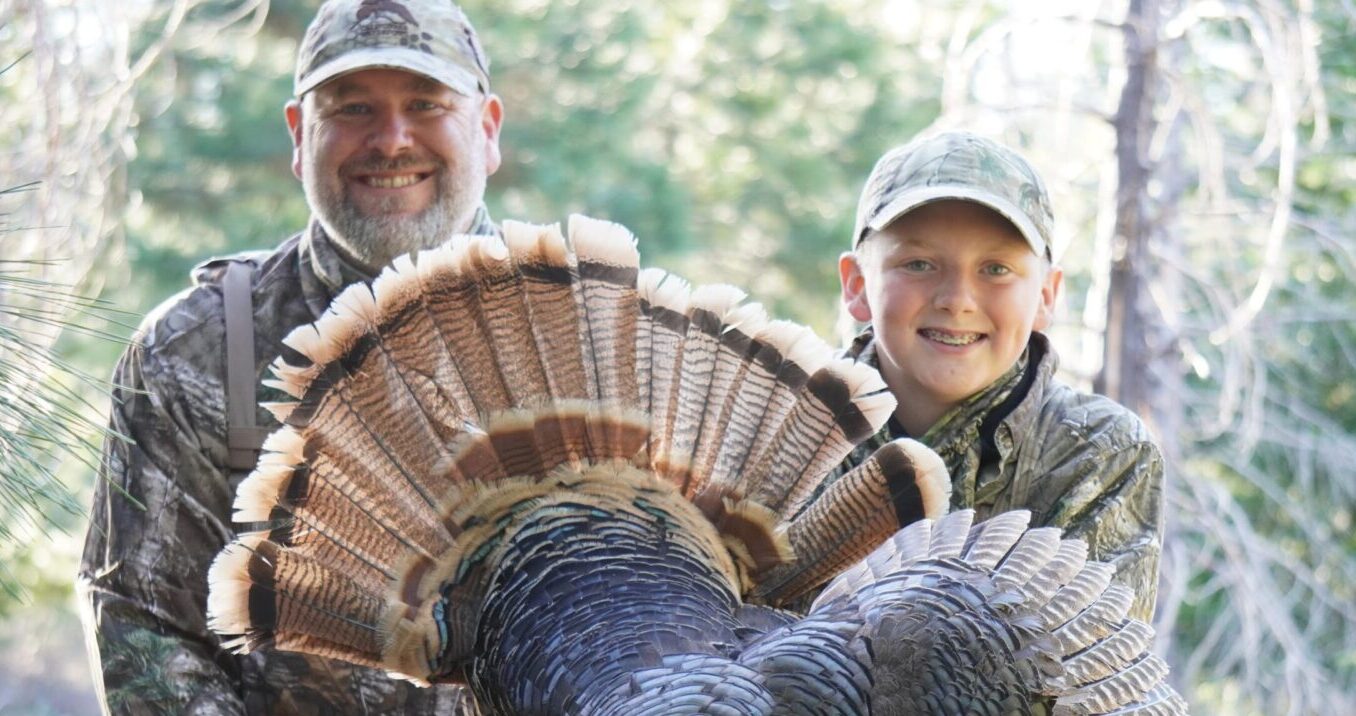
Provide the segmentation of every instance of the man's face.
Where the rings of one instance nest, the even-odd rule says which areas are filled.
[[[844,300],[855,319],[873,324],[881,372],[898,397],[906,430],[923,430],[953,406],[996,381],[1017,361],[1033,331],[1049,326],[1061,276],[1059,270],[1034,253],[1015,227],[995,211],[971,202],[950,200],[928,204],[910,212],[864,241],[855,254],[845,254],[840,264]],[[916,412],[912,427],[905,413]]]
[[[310,207],[334,241],[352,259],[374,270],[404,253],[434,247],[455,233],[466,231],[483,199],[487,176],[499,167],[498,135],[503,112],[497,96],[464,96],[433,80],[401,70],[369,69],[341,76],[309,92],[301,102],[288,103],[287,117],[294,141],[294,172],[301,178]]]

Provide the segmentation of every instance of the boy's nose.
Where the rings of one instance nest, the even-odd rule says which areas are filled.
[[[973,287],[970,281],[963,276],[949,276],[939,284],[933,300],[934,306],[940,310],[955,314],[970,312],[976,309]]]

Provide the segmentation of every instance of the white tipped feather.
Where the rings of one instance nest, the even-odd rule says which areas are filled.
[[[315,324],[318,339],[309,345],[311,352],[306,354],[319,368],[338,360],[367,330],[362,320],[344,308],[340,299],[344,296],[342,292]],[[361,292],[367,292],[366,287],[362,285]],[[345,292],[356,287],[352,286]]]
[[[286,393],[291,397],[299,399],[303,397],[315,374],[315,370],[302,369],[285,363],[279,357],[270,366],[270,371],[278,378],[272,379],[265,379],[261,382],[266,386]]]
[[[246,634],[252,627],[249,617],[249,592],[253,583],[249,576],[248,565],[257,547],[264,539],[263,534],[246,534],[240,536],[217,555],[209,569],[208,577],[209,591],[207,603],[207,620],[209,628],[223,634]]]
[[[535,253],[544,226],[513,220],[506,220],[501,223],[501,231],[504,242],[509,248],[511,254],[528,254]]]
[[[282,340],[283,344],[306,357],[313,363],[324,363],[315,357],[322,352],[324,340],[318,330],[316,324],[305,324],[294,329]]]
[[[510,254],[508,248],[498,236],[469,236],[461,256],[462,260],[459,265],[462,272],[473,276],[488,272],[499,272],[505,269],[503,265],[508,262]]]
[[[297,431],[289,426],[285,426],[270,434],[265,440],[262,446],[263,454],[260,461],[267,460],[288,461],[292,464],[299,462],[302,458],[305,440]]]
[[[659,268],[650,267],[639,270],[637,281],[637,292],[644,300],[649,301],[658,289],[660,285],[670,274]]]
[[[850,389],[853,393],[862,394],[883,392],[888,394],[888,389],[878,371],[866,364],[847,358],[835,358],[832,363],[839,369]]]
[[[811,330],[804,327],[798,327],[796,334],[783,352],[787,362],[797,365],[808,375],[812,375],[820,370],[833,359],[833,349]]]
[[[417,270],[410,255],[406,254],[399,257],[374,280],[372,290],[375,300],[375,310],[378,315],[390,315],[419,298],[421,288]]]
[[[285,423],[299,403],[291,401],[266,401],[259,404],[270,412],[278,423]],[[279,381],[265,381],[265,384],[274,384],[279,383]]]
[[[544,264],[555,266],[567,264],[568,249],[558,224],[541,225],[510,221],[505,221],[502,227],[504,242],[515,262],[520,263]]]
[[[948,470],[942,458],[934,451],[918,441],[906,438],[901,438],[894,441],[905,451],[915,470],[915,483],[919,489],[922,497],[925,518],[932,520],[940,519],[949,511],[952,485]]]
[[[737,329],[746,335],[752,337],[762,332],[768,321],[766,310],[760,303],[746,303],[738,306],[726,315],[725,321],[731,329]]]
[[[638,290],[642,299],[652,306],[666,309],[681,314],[687,314],[691,290],[690,285],[684,279],[658,269],[647,269],[642,272],[645,281],[638,281]]]
[[[272,512],[277,505],[281,486],[292,476],[296,465],[277,463],[258,466],[237,488],[237,493],[233,505],[235,511],[232,518],[237,522],[262,522],[272,519]]]
[[[417,256],[416,266],[421,284],[427,287],[460,275],[457,271],[458,261],[458,249],[449,243],[430,250],[420,251]]]
[[[378,315],[376,299],[367,285],[361,283],[352,285],[339,294],[332,302],[331,309],[352,320],[364,333],[374,331]]]
[[[581,258],[593,261],[598,261],[618,266],[634,266],[639,264],[639,256],[634,235],[622,225],[573,213],[568,219],[567,228],[570,244]]]
[[[725,284],[706,284],[692,290],[689,305],[689,311],[704,310],[724,320],[725,316],[739,305],[746,298],[746,294],[741,290],[733,286]]]
[[[873,427],[873,432],[886,423],[897,406],[896,400],[892,394],[887,391],[878,393],[859,396],[853,403],[862,414],[863,418]]]
[[[755,335],[756,339],[763,343],[774,347],[785,356],[788,349],[798,338],[803,333],[804,327],[786,320],[777,319],[767,321]]]

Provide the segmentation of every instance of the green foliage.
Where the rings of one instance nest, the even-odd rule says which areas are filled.
[[[21,598],[22,585],[43,581],[20,578],[25,570],[31,578],[33,565],[25,562],[29,554],[20,546],[78,521],[85,511],[56,473],[61,459],[80,460],[91,472],[95,469],[93,437],[103,437],[87,395],[102,392],[104,386],[55,353],[48,338],[54,330],[82,330],[80,318],[100,313],[104,306],[72,294],[70,287],[28,275],[33,262],[0,260],[0,555],[0,586],[11,598]],[[0,615],[9,603],[0,598]],[[0,246],[7,238],[0,229]]]

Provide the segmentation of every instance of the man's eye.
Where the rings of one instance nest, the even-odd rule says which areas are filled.
[[[1011,270],[1006,266],[999,264],[991,264],[985,267],[984,271],[987,275],[994,276],[1003,276],[1011,273]]]
[[[341,105],[338,110],[338,114],[349,115],[361,115],[370,113],[370,108],[368,105],[357,103]]]
[[[410,104],[410,109],[417,111],[428,111],[436,109],[438,107],[437,103],[427,100],[413,100]]]
[[[904,269],[911,271],[925,271],[931,268],[930,262],[920,259],[907,260],[901,264]]]

